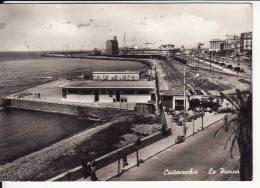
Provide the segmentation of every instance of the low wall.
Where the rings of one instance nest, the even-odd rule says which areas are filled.
[[[101,118],[103,118],[120,114],[133,113],[133,111],[115,109],[107,108],[101,108],[86,106],[81,106],[69,104],[58,103],[54,103],[42,101],[29,100],[21,99],[1,99],[5,101],[5,106],[8,107],[24,109],[47,112],[64,114],[80,116],[87,116],[89,112],[90,113],[97,116]]]
[[[131,154],[135,152],[137,148],[137,146],[133,143],[114,151],[96,159],[95,158],[96,164],[96,169],[98,170],[112,163],[117,161],[123,157],[123,156]],[[57,176],[53,178],[48,180],[49,181],[74,181],[79,179],[83,177],[83,173],[82,166],[79,166],[75,168]],[[138,149],[141,149],[147,146],[152,144],[157,141],[167,136],[171,135],[171,129],[169,128],[163,132],[159,132],[146,137],[142,139],[141,138],[141,143],[138,147]]]
[[[74,104],[58,103],[42,101],[30,100],[23,99],[9,98],[2,98],[1,101],[1,105],[3,106],[15,108],[24,109],[54,113],[58,113],[63,114],[81,116],[86,117],[90,113],[97,116],[102,119],[105,118],[117,115],[124,114],[132,114],[136,113],[141,114],[153,114],[154,112],[154,106],[150,104],[142,103],[138,103],[136,104],[136,108],[135,110],[119,109],[106,107],[84,106]]]

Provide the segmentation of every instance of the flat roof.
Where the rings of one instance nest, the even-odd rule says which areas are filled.
[[[141,72],[137,71],[94,71],[96,72],[92,72],[92,74],[138,74]]]
[[[151,90],[155,88],[154,82],[152,81],[141,80],[137,81],[97,81],[90,80],[86,81],[73,81],[66,85],[60,87],[65,88],[69,88],[73,89],[82,88],[96,88],[103,89],[101,88],[112,89],[151,89]]]
[[[160,95],[165,96],[183,96],[184,95],[184,91],[182,90],[160,90]],[[189,91],[186,90],[186,94],[187,96],[191,96],[191,93],[190,95]]]

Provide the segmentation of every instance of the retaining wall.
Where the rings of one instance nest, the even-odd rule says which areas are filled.
[[[97,116],[102,119],[105,118],[117,115],[124,114],[136,114],[134,113],[143,114],[153,114],[154,112],[154,106],[150,104],[142,103],[137,103],[136,105],[136,109],[134,110],[120,109],[105,107],[86,106],[74,104],[58,103],[42,101],[32,100],[21,99],[11,98],[2,98],[1,101],[1,105],[3,106],[15,108],[24,109],[54,113],[58,113],[63,114],[81,116],[86,117],[90,113]]]
[[[103,118],[120,114],[133,113],[133,111],[115,109],[107,108],[100,108],[87,106],[83,106],[68,104],[58,103],[54,103],[42,101],[35,101],[20,99],[6,99],[5,102],[5,106],[10,107],[24,109],[47,112],[64,114],[80,116],[88,116],[88,113],[90,113],[97,116],[101,118]]]

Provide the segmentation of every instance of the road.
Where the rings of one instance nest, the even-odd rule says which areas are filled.
[[[187,181],[220,180],[239,180],[239,174],[226,175],[219,172],[219,168],[225,168],[231,170],[239,170],[238,155],[238,150],[237,145],[235,145],[234,154],[234,158],[232,159],[230,158],[229,147],[224,151],[224,146],[228,137],[232,131],[230,129],[228,132],[220,131],[216,138],[213,138],[213,136],[216,131],[224,122],[220,122],[220,123],[208,128],[189,138],[184,143],[173,146],[161,153],[151,158],[146,161],[139,167],[134,167],[130,169],[123,174],[119,177],[112,179],[112,181],[152,181],[150,180],[159,181]],[[198,171],[198,174],[186,175],[164,175],[167,169],[172,170],[188,170],[193,169],[193,171]],[[212,175],[208,173],[211,168],[216,170],[216,174]]]

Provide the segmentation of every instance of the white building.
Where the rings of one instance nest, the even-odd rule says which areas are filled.
[[[150,101],[155,100],[155,96],[154,92],[155,86],[154,81],[108,81],[73,81],[73,83],[67,85],[62,87],[62,94],[64,99],[71,102],[90,103],[96,102],[103,103],[124,102],[133,103],[147,103]]]
[[[209,51],[212,52],[220,52],[221,50],[221,45],[223,42],[223,40],[218,39],[214,39],[212,40],[208,42],[210,42],[210,46]]]
[[[93,80],[139,80],[139,76],[140,72],[138,71],[125,71],[119,72],[112,71],[110,72],[92,72],[92,76]]]
[[[184,91],[178,90],[160,90],[160,97],[162,105],[162,106],[167,108],[170,109],[170,108],[178,111],[179,110],[183,110],[184,108]],[[187,90],[186,93],[185,99],[186,103],[186,110],[188,110],[189,106],[189,98],[191,95]]]

